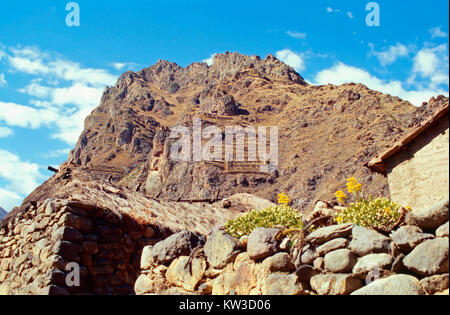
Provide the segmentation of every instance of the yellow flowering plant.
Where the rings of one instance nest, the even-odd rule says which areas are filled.
[[[279,194],[278,195],[278,204],[283,205],[289,205],[290,203],[290,198],[286,195],[283,193]]]
[[[347,198],[347,194],[346,194],[342,191],[337,191],[335,194],[336,197],[340,203],[345,203],[345,202]]]
[[[302,220],[302,216],[298,210],[294,209],[289,206],[290,200],[285,194],[279,194],[282,195],[281,199],[279,195],[279,205],[260,210],[253,210],[233,220],[228,221],[225,226],[225,231],[233,237],[238,238],[250,234],[254,229],[259,227],[270,228],[274,226],[283,226],[289,228],[293,228],[302,229],[304,225]]]
[[[389,230],[396,226],[403,217],[405,212],[411,210],[410,206],[405,208],[398,204],[386,198],[381,197],[375,198],[372,196],[365,198],[360,196],[360,192],[362,191],[362,186],[355,177],[353,177],[348,179],[346,184],[348,192],[353,195],[356,201],[347,204],[347,195],[341,191],[337,191],[335,195],[339,202],[345,206],[346,206],[341,212],[336,215],[335,219],[338,224],[347,223],[353,223],[359,226],[371,228],[384,231]]]

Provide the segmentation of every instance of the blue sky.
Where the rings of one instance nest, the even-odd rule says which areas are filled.
[[[359,0],[273,1],[207,1],[183,0],[145,1],[79,0],[80,14],[80,27],[66,26],[66,0],[27,1],[3,1],[0,7],[0,206],[8,210],[21,203],[22,199],[51,175],[45,168],[49,165],[58,165],[65,160],[81,132],[84,118],[97,106],[104,87],[113,84],[121,73],[130,69],[136,71],[155,63],[159,59],[166,59],[184,66],[196,61],[210,62],[212,54],[232,51],[264,57],[270,53],[292,66],[309,82],[315,84],[361,82],[374,89],[406,99],[417,105],[437,94],[448,95],[449,83],[448,43],[449,21],[447,0],[413,1],[379,0],[380,25],[369,27],[366,23],[366,6],[370,1]]]

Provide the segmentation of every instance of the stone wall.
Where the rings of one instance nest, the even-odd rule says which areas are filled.
[[[0,294],[18,295],[29,294],[55,295],[68,294],[133,294],[133,287],[139,272],[139,264],[142,248],[147,245],[157,243],[161,238],[159,232],[149,226],[143,226],[128,216],[73,201],[48,199],[33,206],[19,214],[0,230]],[[80,286],[67,287],[66,279],[75,279],[70,274],[75,269],[68,263],[76,263],[80,268]]]
[[[236,240],[221,230],[216,230],[209,235],[206,241],[198,238],[187,231],[180,232],[152,246],[145,247],[141,259],[142,272],[135,284],[135,293],[140,295],[153,294],[236,295],[306,295],[414,295],[448,293],[449,283],[449,240],[448,201],[445,206],[428,214],[429,221],[422,212],[420,219],[409,215],[408,224],[399,228],[388,235],[381,234],[373,230],[347,224],[329,226],[318,229],[305,237],[301,252],[297,249],[289,249],[290,237],[277,239],[279,228],[257,228],[247,237]],[[411,224],[418,221],[418,225]]]
[[[426,131],[404,150],[397,154],[388,161],[388,178],[391,196],[392,200],[406,206],[410,206],[415,210],[422,210],[449,196],[449,115],[447,114],[439,120],[437,124]]]
[[[117,213],[78,201],[49,199],[38,203],[19,213],[0,229],[0,294],[18,295],[29,294],[51,295],[74,294],[213,294],[218,295],[237,294],[241,295],[310,294],[433,294],[448,289],[449,255],[448,200],[436,207],[417,213],[410,213],[406,218],[407,225],[388,235],[348,224],[330,226],[318,229],[306,236],[301,250],[290,250],[291,238],[274,238],[280,229],[257,228],[247,237],[237,240],[228,235],[222,230],[216,229],[207,237],[192,231],[175,232],[141,224],[125,214]],[[76,263],[80,268],[80,286],[68,286],[67,279],[72,280],[70,263]],[[370,274],[379,279],[374,282]]]

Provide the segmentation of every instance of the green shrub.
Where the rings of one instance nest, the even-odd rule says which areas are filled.
[[[347,180],[347,189],[350,194],[353,195],[356,201],[351,203],[347,204],[348,195],[342,191],[337,191],[335,195],[339,202],[346,206],[340,213],[338,213],[335,219],[337,223],[352,223],[364,227],[386,231],[392,229],[399,221],[405,213],[405,211],[410,211],[409,207],[405,208],[398,204],[386,198],[381,197],[375,198],[371,196],[367,198],[361,197],[360,192],[363,186],[353,177],[348,179]]]
[[[253,210],[233,220],[228,221],[225,226],[226,232],[236,238],[239,238],[245,235],[249,235],[254,229],[260,227],[269,228],[278,225],[284,226],[290,228],[303,228],[303,222],[300,213],[296,210],[285,204],[284,204],[273,207],[271,207],[261,210]]]
[[[353,223],[359,226],[378,229],[388,229],[394,226],[401,218],[403,214],[404,208],[400,205],[386,198],[374,198],[371,196],[367,199],[361,199],[357,202],[352,203],[340,213],[337,215],[336,220],[339,223]]]

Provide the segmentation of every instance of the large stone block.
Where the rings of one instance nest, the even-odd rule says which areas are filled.
[[[247,247],[248,256],[255,261],[261,260],[270,256],[274,254],[278,251],[279,247],[279,241],[275,238],[280,229],[274,228],[255,228],[249,236]]]
[[[227,234],[223,231],[219,230],[220,231],[216,231],[209,236],[204,247],[204,251],[207,258],[209,264],[215,268],[223,268],[229,263],[233,261],[235,257],[239,254],[239,245],[237,241],[231,236]]]
[[[152,248],[152,253],[153,259],[156,263],[165,264],[169,264],[178,257],[183,256],[189,256],[192,250],[199,244],[199,240],[198,236],[189,231],[183,231],[173,235],[158,243]]]
[[[353,237],[350,246],[351,250],[359,256],[362,256],[373,253],[389,253],[391,249],[391,239],[373,230],[363,227],[355,226],[352,231],[352,235]]]
[[[431,276],[436,274],[449,273],[449,238],[438,238],[436,239],[426,241],[417,246],[413,251],[404,258],[403,263],[410,271],[422,276]]]
[[[421,210],[415,210],[408,213],[406,217],[406,222],[411,225],[416,225],[425,230],[435,230],[448,221],[449,221],[449,200],[445,200],[438,203],[434,206]]]
[[[398,275],[393,275],[389,277],[382,279],[377,280],[362,288],[352,293],[352,295],[420,295],[425,294],[419,281],[419,280],[414,277],[409,275],[400,274]]]

